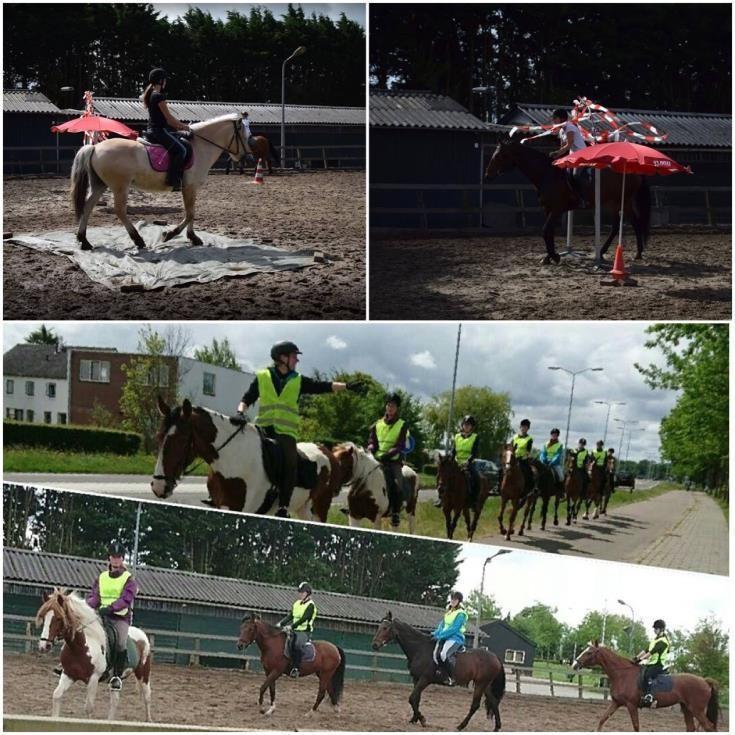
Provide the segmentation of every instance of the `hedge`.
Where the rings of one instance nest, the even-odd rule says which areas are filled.
[[[4,445],[12,446],[42,447],[57,450],[98,453],[103,452],[125,455],[137,454],[141,450],[142,437],[135,433],[112,429],[71,425],[57,425],[11,421],[5,420],[4,425]]]
[[[422,470],[424,475],[436,476],[438,470],[437,465],[433,464],[424,464]]]

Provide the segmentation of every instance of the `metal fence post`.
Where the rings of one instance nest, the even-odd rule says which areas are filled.
[[[519,694],[521,693],[521,684],[520,680],[521,678],[520,669],[516,668],[513,670],[515,671],[516,685],[516,693]]]
[[[583,699],[583,683],[582,676],[581,673],[578,677],[578,697],[579,699]]]
[[[553,672],[549,671],[549,676],[550,694],[552,697],[555,696],[554,687]]]

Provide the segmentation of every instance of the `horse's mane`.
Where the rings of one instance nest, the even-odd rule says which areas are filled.
[[[626,664],[627,667],[636,667],[639,665],[636,664],[627,657],[622,655],[605,646],[599,645],[595,647],[600,651],[612,658],[616,663],[621,663]]]
[[[236,122],[242,118],[239,113],[235,112],[233,113],[228,113],[192,124],[190,127],[195,131],[204,129],[209,126],[215,124],[225,121]]]
[[[98,625],[104,640],[104,634],[101,623],[95,610],[89,606],[83,598],[74,592],[70,592],[65,588],[54,588],[52,593],[39,609],[36,619],[37,626],[41,624],[43,619],[49,610],[53,611],[55,615],[60,618],[64,627],[73,630],[84,628],[91,632],[95,630],[94,623]],[[63,597],[63,603],[59,603],[59,596]]]
[[[394,626],[400,626],[399,634],[404,636],[409,639],[423,643],[427,642],[431,643],[432,640],[429,634],[423,632],[403,621],[397,618],[393,618],[392,622]]]
[[[510,138],[507,144],[512,146],[527,153],[526,158],[536,158],[539,162],[544,161],[548,166],[552,166],[552,162],[546,153],[529,145],[524,145],[521,138]]]

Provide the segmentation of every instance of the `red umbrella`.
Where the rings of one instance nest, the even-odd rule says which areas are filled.
[[[95,115],[87,115],[69,121],[60,125],[51,127],[51,132],[60,133],[111,132],[130,138],[137,138],[139,134],[122,123],[118,121]]]

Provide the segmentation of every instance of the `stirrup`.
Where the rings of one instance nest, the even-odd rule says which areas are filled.
[[[115,675],[115,676],[111,677],[109,681],[109,688],[114,691],[120,691],[122,688],[122,681],[119,676]]]
[[[289,673],[289,677],[294,678],[299,678],[300,674],[299,668],[297,667],[293,667]]]

